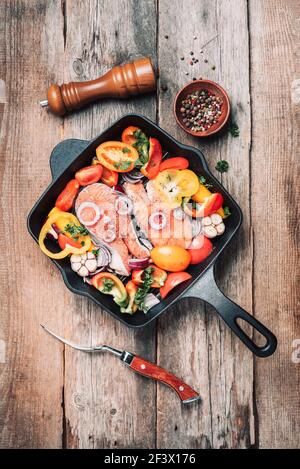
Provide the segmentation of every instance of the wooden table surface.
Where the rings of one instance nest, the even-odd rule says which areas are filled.
[[[1,252],[0,394],[0,447],[31,448],[121,448],[125,447],[164,448],[294,448],[300,445],[299,419],[300,415],[299,393],[300,375],[299,270],[300,16],[299,0],[52,0],[7,0],[0,3],[0,37],[1,219],[2,223]],[[27,232],[26,217],[33,204],[51,180],[48,162],[51,150],[61,140],[72,137],[91,140],[120,116],[129,112],[138,112],[154,120],[181,141],[194,145],[203,151],[212,170],[238,202],[244,213],[243,228],[218,265],[219,284],[226,294],[273,330],[278,337],[278,351],[269,359],[255,359],[210,308],[195,300],[182,300],[148,328],[136,331],[126,328],[86,299],[76,296],[65,288],[60,273],[40,251]],[[142,55],[150,55],[160,71],[157,94],[121,102],[109,100],[62,119],[49,114],[38,105],[50,83],[95,78],[114,65]],[[202,76],[224,85],[231,98],[234,119],[240,127],[240,137],[234,138],[228,133],[208,141],[191,139],[176,125],[172,112],[173,99],[178,88],[193,78]],[[200,405],[184,406],[170,389],[134,374],[111,356],[86,354],[64,347],[41,330],[39,323],[45,323],[65,336],[81,343],[103,342],[135,352],[171,370],[199,390],[203,399]],[[213,169],[220,158],[228,161],[231,169],[222,176]],[[190,50],[200,60],[190,66]]]

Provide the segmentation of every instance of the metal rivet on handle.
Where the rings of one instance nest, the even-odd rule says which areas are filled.
[[[147,367],[143,364],[141,364],[141,369],[145,369]]]
[[[183,391],[184,389],[184,387],[183,386],[179,386],[179,391]]]

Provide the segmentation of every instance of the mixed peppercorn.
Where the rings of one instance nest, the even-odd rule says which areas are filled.
[[[198,90],[186,96],[181,102],[180,113],[182,117],[182,121],[186,127],[196,132],[200,132],[208,130],[213,125],[217,123],[221,115],[222,99],[209,91],[209,90],[204,89],[202,90]]]

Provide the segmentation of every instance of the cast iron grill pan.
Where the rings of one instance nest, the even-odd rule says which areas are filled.
[[[50,159],[50,164],[53,180],[49,186],[36,203],[28,215],[28,230],[36,242],[46,215],[53,207],[58,196],[70,179],[74,178],[74,173],[84,166],[89,165],[97,147],[103,142],[110,140],[117,140],[121,138],[121,133],[127,126],[132,125],[142,128],[145,133],[159,140],[164,150],[173,156],[184,156],[189,160],[191,169],[197,173],[204,175],[209,182],[213,184],[214,190],[220,192],[224,198],[224,204],[230,207],[231,215],[226,221],[226,229],[223,235],[214,239],[214,251],[202,264],[190,266],[188,270],[192,275],[192,279],[180,285],[163,300],[146,314],[139,312],[133,315],[121,314],[118,307],[109,295],[103,295],[94,288],[86,283],[72,270],[68,259],[52,260],[61,272],[66,286],[74,293],[88,297],[103,309],[127,326],[134,328],[146,326],[166,310],[175,302],[184,297],[193,297],[201,299],[211,304],[227,324],[252,352],[261,357],[267,357],[276,351],[277,342],[276,337],[266,327],[223,294],[216,284],[214,272],[216,263],[221,254],[238,230],[242,222],[242,213],[238,205],[221,184],[210,172],[204,157],[198,149],[181,144],[166,132],[151,121],[143,116],[136,114],[129,114],[122,117],[100,135],[91,141],[72,139],[62,141],[53,149]],[[265,337],[266,341],[263,346],[258,346],[244,331],[237,323],[237,319],[244,320]]]

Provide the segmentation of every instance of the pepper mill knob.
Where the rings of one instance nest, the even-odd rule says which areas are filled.
[[[125,99],[130,96],[150,92],[156,90],[156,76],[150,58],[144,57],[123,65],[114,67],[104,75],[94,80],[83,82],[72,82],[60,85],[52,84],[49,88],[47,94],[47,99],[40,102],[41,107],[48,106],[53,113],[57,115],[62,116],[67,113],[80,108],[91,102],[99,99],[108,97]]]

